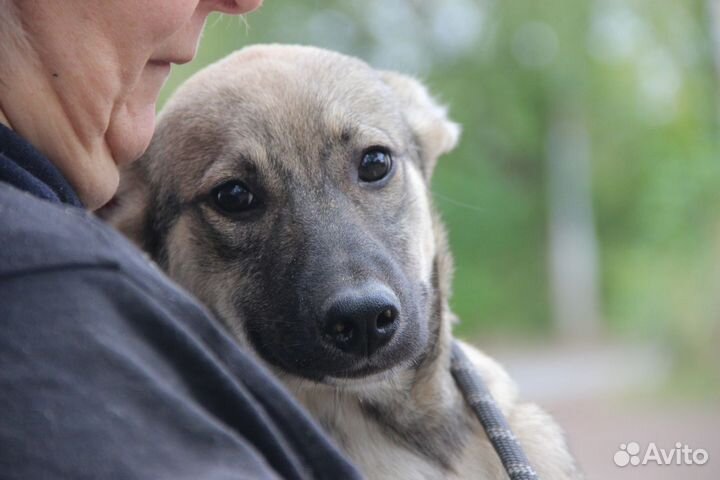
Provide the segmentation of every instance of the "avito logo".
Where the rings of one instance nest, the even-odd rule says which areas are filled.
[[[652,463],[659,465],[704,465],[709,460],[709,456],[706,450],[702,449],[692,449],[688,445],[684,445],[680,442],[676,442],[674,448],[670,449],[659,448],[653,441],[649,443],[642,455],[640,445],[636,442],[622,443],[613,458],[615,464],[620,467],[645,465]]]

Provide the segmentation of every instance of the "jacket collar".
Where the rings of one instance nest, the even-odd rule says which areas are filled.
[[[0,123],[0,182],[6,182],[21,190],[26,191],[36,196],[55,203],[63,203],[78,207],[84,206],[73,189],[57,168],[51,163],[49,159],[16,133]]]

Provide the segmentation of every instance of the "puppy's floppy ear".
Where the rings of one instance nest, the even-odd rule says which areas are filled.
[[[461,131],[461,126],[450,120],[447,115],[447,108],[436,101],[429,93],[425,86],[414,78],[394,72],[384,71],[380,74],[384,82],[392,89],[402,108],[405,117],[419,144],[420,150],[421,167],[426,178],[430,178],[438,158],[443,154],[452,150],[456,145],[459,139]]]
[[[95,213],[132,240],[140,249],[146,249],[148,241],[147,236],[149,231],[148,226],[152,221],[152,214],[150,210],[151,198],[151,191],[145,169],[141,166],[141,161],[137,161],[121,172],[120,184],[117,192],[113,199]]]

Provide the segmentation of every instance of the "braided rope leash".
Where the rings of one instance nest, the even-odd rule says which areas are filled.
[[[462,394],[478,418],[485,430],[489,439],[500,459],[511,480],[539,480],[526,455],[512,432],[508,423],[478,372],[462,350],[458,342],[453,341],[452,345],[451,362],[451,372]]]

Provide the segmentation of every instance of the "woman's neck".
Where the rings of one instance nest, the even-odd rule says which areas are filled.
[[[119,176],[103,134],[103,125],[96,125],[97,119],[92,115],[80,115],[76,109],[71,116],[64,106],[62,98],[53,87],[52,81],[59,81],[43,69],[37,62],[28,59],[12,64],[13,68],[3,73],[0,85],[0,122],[13,130],[45,155],[61,171],[88,209],[98,208],[108,201],[105,193],[116,191]]]
[[[0,108],[0,124],[1,124],[8,128],[12,130],[12,127],[9,122],[3,111],[1,105]]]

